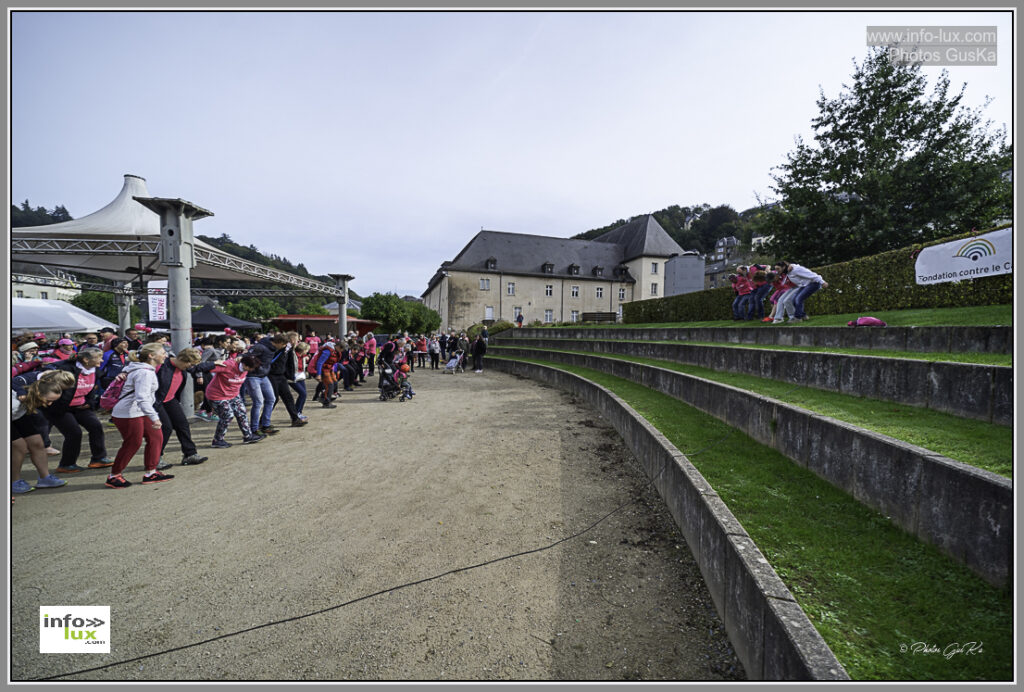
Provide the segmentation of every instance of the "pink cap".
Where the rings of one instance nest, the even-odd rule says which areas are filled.
[[[36,332],[33,336],[34,339],[45,339],[45,333],[41,332]]]
[[[59,345],[74,345],[73,341],[69,339],[60,339],[57,343],[59,347]]]

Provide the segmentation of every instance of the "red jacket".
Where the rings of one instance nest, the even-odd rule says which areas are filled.
[[[739,295],[747,295],[753,291],[753,285],[745,276],[738,276],[735,286],[736,290]]]

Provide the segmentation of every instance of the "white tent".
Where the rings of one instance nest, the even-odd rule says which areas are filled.
[[[116,330],[117,326],[65,301],[57,300],[22,298],[12,298],[11,303],[11,327],[12,333],[23,331],[70,332],[96,331],[101,328],[110,327]]]

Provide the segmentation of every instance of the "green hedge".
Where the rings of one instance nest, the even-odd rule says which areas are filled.
[[[815,314],[840,314],[869,311],[1011,304],[1013,300],[1013,274],[928,285],[917,285],[915,273],[915,259],[922,248],[971,237],[978,233],[967,233],[919,245],[918,244],[881,254],[813,269],[828,282],[829,286],[813,296]],[[644,323],[708,321],[730,319],[734,294],[730,285],[677,296],[627,303],[623,305],[623,323]]]

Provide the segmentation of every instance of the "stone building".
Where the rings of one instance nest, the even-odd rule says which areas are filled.
[[[621,318],[622,303],[665,296],[665,263],[670,258],[684,252],[651,215],[644,215],[593,239],[583,240],[481,230],[453,260],[444,262],[431,279],[422,297],[425,305],[441,314],[441,329],[463,329],[480,322],[514,321],[521,312],[525,323],[536,321],[544,323],[582,321],[584,313],[612,313]]]

